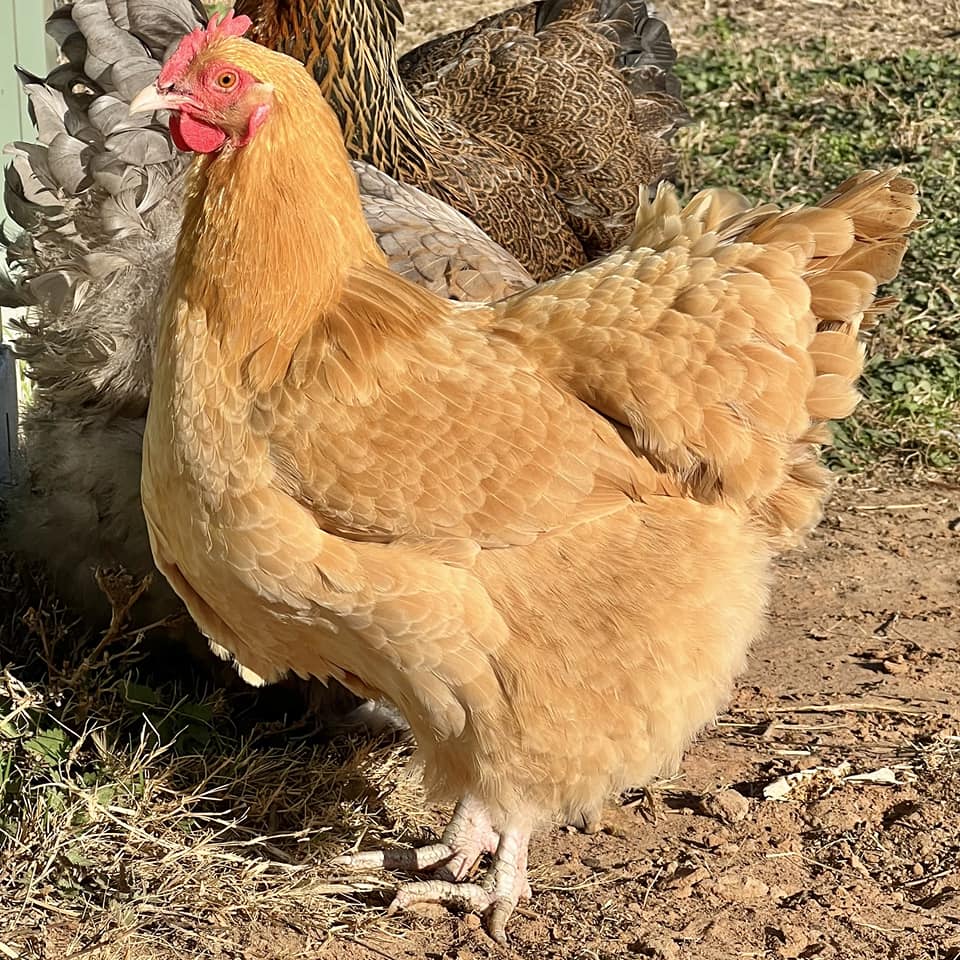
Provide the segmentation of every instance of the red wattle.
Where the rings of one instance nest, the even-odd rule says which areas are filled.
[[[212,153],[220,149],[225,143],[227,136],[223,131],[218,128],[203,122],[181,111],[171,113],[170,120],[170,131],[175,144],[181,151],[191,151],[199,153]]]

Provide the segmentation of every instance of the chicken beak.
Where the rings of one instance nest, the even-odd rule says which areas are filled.
[[[129,114],[150,113],[162,110],[175,110],[189,102],[188,98],[171,92],[160,92],[155,83],[149,85],[136,95],[129,105]]]

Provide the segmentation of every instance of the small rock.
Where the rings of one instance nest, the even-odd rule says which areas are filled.
[[[911,666],[900,657],[897,658],[885,660],[882,664],[882,668],[885,673],[892,675],[901,675],[907,673]]]
[[[719,830],[707,835],[704,839],[704,843],[713,850],[720,847],[726,842],[727,839],[726,830]]]
[[[468,928],[475,929],[479,929],[482,925],[482,921],[479,915],[473,913],[469,913],[464,916],[463,921]]]
[[[732,789],[725,789],[702,799],[701,804],[704,813],[730,824],[738,823],[746,819],[750,812],[750,801],[736,790]]]
[[[674,891],[675,897],[684,899],[690,897],[695,886],[710,878],[710,873],[705,867],[699,867],[690,872],[685,872],[671,879],[667,886]]]
[[[716,893],[729,902],[744,903],[761,899],[768,898],[770,891],[768,885],[753,877],[745,877],[729,874],[717,879],[714,885]]]
[[[781,943],[777,948],[777,957],[783,960],[800,960],[800,958],[816,956],[820,951],[816,949],[816,938],[812,933],[804,931],[801,927],[785,923],[777,927],[766,927],[768,937],[774,938]]]

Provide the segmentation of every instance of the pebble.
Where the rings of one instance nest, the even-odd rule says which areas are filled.
[[[907,673],[911,665],[900,658],[883,661],[882,668],[885,673],[892,675],[901,675]]]
[[[736,790],[728,788],[703,798],[702,807],[706,814],[717,817],[727,823],[732,824],[744,821],[750,814],[750,801]]]
[[[728,902],[743,903],[768,898],[770,891],[768,885],[753,877],[745,877],[733,875],[727,875],[717,879],[714,884],[715,892]]]

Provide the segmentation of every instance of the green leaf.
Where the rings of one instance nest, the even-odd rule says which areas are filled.
[[[69,751],[68,739],[65,731],[59,727],[51,727],[40,731],[34,736],[24,742],[25,748],[29,750],[53,766],[64,758]]]

